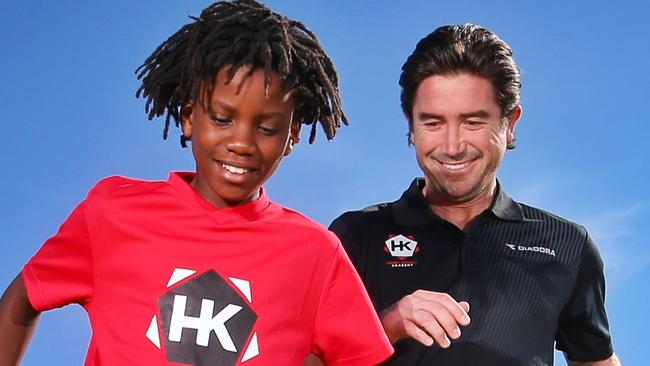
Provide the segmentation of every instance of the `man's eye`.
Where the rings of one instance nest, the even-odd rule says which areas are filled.
[[[436,128],[441,126],[441,122],[439,121],[427,121],[423,123],[425,127],[430,128]]]
[[[469,120],[471,121],[466,121],[465,124],[471,128],[478,128],[484,125],[486,123],[482,121],[475,121]]]

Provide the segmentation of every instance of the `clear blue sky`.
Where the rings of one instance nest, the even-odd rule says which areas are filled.
[[[274,0],[266,2],[275,10],[302,21],[315,31],[339,69],[344,106],[351,122],[330,144],[321,133],[313,147],[304,138],[266,187],[272,199],[302,211],[325,225],[342,212],[397,198],[419,170],[405,137],[407,128],[399,107],[398,77],[401,65],[420,38],[442,24],[474,22],[494,30],[512,46],[523,73],[522,103],[525,111],[517,129],[518,147],[507,154],[499,175],[506,190],[518,200],[536,205],[585,225],[597,242],[606,263],[607,305],[616,350],[625,365],[646,365],[650,293],[650,248],[643,233],[650,219],[650,197],[648,193],[650,141],[650,26],[647,3],[640,1],[424,1]],[[166,143],[161,139],[162,121],[147,122],[141,101],[133,97],[138,85],[133,72],[159,43],[188,21],[187,14],[198,14],[208,1],[107,1],[101,2],[21,0],[0,3],[0,108],[4,117],[0,155],[2,204],[0,208],[0,287],[5,288],[26,261],[55,230],[91,186],[103,176],[118,174],[149,179],[164,179],[169,170],[193,170],[191,153],[179,147],[177,130]],[[45,314],[25,360],[24,365],[81,365],[90,333],[84,312],[76,305]]]

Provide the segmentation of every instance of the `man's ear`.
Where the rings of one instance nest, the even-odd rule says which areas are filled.
[[[507,136],[507,146],[514,146],[514,142],[515,128],[517,123],[521,116],[523,111],[521,106],[517,105],[508,117]]]
[[[186,140],[191,140],[192,132],[192,119],[194,106],[193,102],[186,102],[181,108],[180,114],[181,120],[181,127],[183,135]]]
[[[301,125],[302,125],[301,122],[294,120],[290,128],[290,133],[288,141],[286,147],[285,146],[284,156],[288,156],[293,150],[293,146],[299,142]]]

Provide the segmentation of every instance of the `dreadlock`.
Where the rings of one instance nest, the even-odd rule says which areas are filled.
[[[159,46],[136,71],[137,77],[142,83],[135,95],[146,99],[145,109],[149,120],[166,115],[162,138],[167,139],[171,120],[180,128],[182,106],[189,100],[205,101],[214,89],[216,73],[224,66],[229,66],[226,83],[230,82],[240,67],[251,66],[248,76],[256,70],[264,70],[267,91],[273,72],[295,89],[296,113],[303,124],[311,125],[309,144],[314,142],[316,135],[316,121],[320,123],[328,140],[333,139],[342,122],[347,125],[347,120],[342,109],[338,86],[338,77],[332,62],[323,49],[315,35],[302,24],[272,11],[268,7],[253,0],[238,0],[230,2],[219,1],[204,9],[199,17],[190,16],[193,22],[184,26]],[[181,133],[181,146],[186,147],[186,139]]]

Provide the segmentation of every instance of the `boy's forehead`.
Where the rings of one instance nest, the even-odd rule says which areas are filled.
[[[264,68],[255,68],[249,65],[240,66],[237,70],[232,70],[232,65],[227,65],[218,70],[212,77],[201,82],[198,97],[203,103],[209,105],[214,98],[215,94],[218,95],[226,93],[232,95],[242,95],[242,93],[252,94],[264,99],[274,99],[283,103],[289,102],[294,96],[296,91],[295,82],[286,79],[282,79],[278,73],[274,71],[265,72]]]

